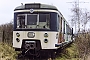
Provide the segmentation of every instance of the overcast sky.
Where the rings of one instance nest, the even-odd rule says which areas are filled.
[[[13,11],[15,7],[20,6],[22,2],[23,3],[25,4],[26,3],[34,3],[32,2],[38,3],[42,3],[56,6],[63,15],[67,21],[70,19],[70,14],[71,14],[70,10],[72,7],[72,3],[68,3],[68,2],[72,2],[75,0],[0,0],[0,24],[8,23],[8,22],[12,21],[14,17],[13,16],[14,11]],[[83,2],[81,1],[85,2],[89,2],[89,3],[88,3],[83,4],[85,3],[80,3],[80,7],[84,8],[88,8],[86,9],[90,10],[90,3],[89,1],[90,0],[80,0],[80,2]]]

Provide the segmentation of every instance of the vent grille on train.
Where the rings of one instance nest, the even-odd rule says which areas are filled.
[[[25,4],[25,8],[28,9],[39,8],[40,8],[40,3],[34,3],[32,4]]]

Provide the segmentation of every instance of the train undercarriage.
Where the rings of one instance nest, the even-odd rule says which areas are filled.
[[[34,49],[29,49],[27,50],[21,50],[23,51],[19,54],[18,55],[18,59],[23,59],[21,58],[26,59],[26,58],[30,59],[41,60],[39,59],[43,60],[47,60],[50,59],[54,60],[56,55],[56,51],[54,50],[40,50],[38,51]]]
[[[50,58],[53,60],[54,60],[57,54],[61,52],[61,50],[67,46],[68,44],[65,46],[66,45],[62,45],[62,47],[58,49],[41,49],[40,41],[36,40],[38,41],[28,41],[24,40],[23,42],[22,49],[14,49],[17,51],[21,50],[20,51],[22,52],[19,54],[18,55],[19,60],[21,58],[25,58],[26,57],[30,59],[39,59],[37,60],[42,59],[42,60],[45,59],[43,60]]]
[[[42,60],[42,56],[44,58],[48,58],[55,59],[56,50],[54,49],[41,49],[40,41],[36,40],[38,41],[30,41],[24,40],[23,42],[22,49],[17,49],[17,48],[14,50],[18,51],[22,51],[20,52],[22,53],[18,54],[18,58],[22,58],[26,56],[26,57],[31,58],[35,59],[33,58],[39,58],[40,59],[41,58]]]

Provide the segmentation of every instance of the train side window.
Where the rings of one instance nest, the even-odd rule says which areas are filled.
[[[60,30],[60,16],[58,15],[57,25],[58,29],[59,32]]]
[[[60,32],[62,32],[62,18],[61,16],[60,25]]]
[[[64,22],[64,29],[63,30],[65,35],[65,20]]]
[[[66,31],[68,35],[71,35],[71,31],[70,27],[66,24]]]
[[[66,32],[68,35],[68,25],[66,23]]]
[[[69,28],[69,34],[72,35],[72,31],[70,27]]]

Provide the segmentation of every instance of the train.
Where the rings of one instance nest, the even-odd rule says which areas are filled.
[[[57,54],[58,49],[59,49],[73,42],[73,28],[71,28],[69,24],[59,10],[55,6],[46,4],[36,3],[26,3],[26,4],[19,6],[17,6],[14,10],[14,22],[13,37],[13,46],[15,49],[15,51],[21,51],[22,55],[26,55],[25,54],[34,56],[43,55],[48,55],[52,57],[52,59],[55,55],[56,52]]]

